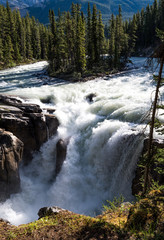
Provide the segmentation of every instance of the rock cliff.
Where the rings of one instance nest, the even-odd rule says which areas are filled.
[[[3,201],[10,196],[10,194],[18,192],[20,189],[19,164],[22,158],[23,160],[23,164],[27,164],[31,161],[33,152],[38,151],[41,145],[48,140],[48,138],[56,134],[59,123],[57,118],[52,114],[48,113],[53,111],[48,109],[42,110],[39,105],[26,103],[15,97],[11,96],[0,95],[0,201]]]
[[[56,132],[59,125],[58,119],[53,115],[48,113],[48,111],[44,114],[39,105],[34,104],[24,103],[20,100],[15,97],[0,95],[0,127],[6,130],[11,132],[24,143],[24,147],[23,160],[26,165],[30,161],[32,156],[32,152],[38,150],[43,143],[47,141],[49,137],[53,136]]]
[[[0,129],[0,201],[3,201],[10,196],[10,194],[18,192],[20,189],[19,164],[22,158],[23,150],[23,145],[22,141],[21,141],[11,133]]]

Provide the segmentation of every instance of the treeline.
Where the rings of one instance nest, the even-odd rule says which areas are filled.
[[[54,12],[50,10],[49,14],[51,30],[51,54],[49,58],[51,64],[50,69],[55,72],[71,71],[83,72],[87,70],[97,71],[102,68],[110,70],[114,69],[118,70],[124,67],[127,62],[129,57],[132,55],[142,54],[149,47],[154,48],[159,40],[156,36],[156,29],[158,28],[164,31],[164,0],[155,0],[152,6],[148,5],[146,9],[142,9],[138,14],[134,14],[132,19],[124,21],[122,16],[121,7],[119,7],[118,14],[117,16],[112,15],[108,25],[103,26],[101,12],[96,9],[96,5],[93,6],[92,13],[88,3],[88,12],[86,18],[80,8],[80,4],[72,4],[71,12],[66,12],[62,14],[59,13],[57,20],[55,20]]]
[[[17,10],[12,11],[7,2],[7,6],[0,5],[0,68],[9,67],[13,66],[17,64],[34,60],[47,59],[48,51],[48,29],[42,24],[36,21],[34,17],[30,18],[28,14],[25,18],[21,18],[20,14],[21,13]]]
[[[55,17],[53,9],[49,11],[49,19],[50,23],[48,27],[36,21],[34,17],[30,18],[28,14],[22,18],[18,10],[11,11],[8,2],[6,7],[0,5],[0,68],[5,67],[9,67],[21,63],[36,60],[44,59],[49,61],[49,71],[56,74],[61,73],[84,73],[89,72],[118,70],[123,68],[132,54],[135,55],[149,47],[155,46],[158,40],[156,36],[156,28],[164,30],[164,0],[154,0],[153,5],[141,10],[141,12],[134,14],[132,19],[124,21],[122,15],[121,7],[119,7],[117,17],[112,14],[111,18],[106,26],[103,25],[101,12],[96,9],[96,4],[91,11],[89,2],[87,16],[84,16],[79,4],[72,3],[71,11],[60,13]]]
[[[101,12],[97,10],[96,5],[93,5],[92,13],[90,8],[90,4],[88,2],[88,12],[86,18],[83,13],[80,9],[80,5],[72,3],[71,12],[66,12],[62,14],[59,13],[57,20],[55,20],[54,12],[51,10],[49,11],[49,15],[51,31],[51,49],[49,57],[50,63],[50,69],[56,72],[71,71],[75,71],[83,73],[86,69],[89,70],[95,70],[100,68],[104,66],[111,69],[116,68],[121,68],[125,63],[129,52],[128,37],[125,31],[123,24],[122,16],[121,12],[121,8],[119,8],[119,13],[116,18],[112,15],[110,26],[110,39],[105,38],[104,31],[104,25],[102,21],[102,17]]]
[[[136,14],[134,14],[132,19],[128,21],[125,22],[125,26],[126,32],[129,35],[130,43],[134,44],[134,50],[136,52],[140,49],[144,49],[151,46],[154,47],[156,46],[158,40],[156,32],[157,29],[164,30],[164,0],[154,0],[154,2],[151,6],[147,5],[146,9],[142,9],[141,11]],[[136,42],[134,43],[134,39],[136,39]]]

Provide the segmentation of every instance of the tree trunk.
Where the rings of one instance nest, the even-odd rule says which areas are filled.
[[[148,145],[147,158],[147,162],[145,168],[144,186],[143,189],[143,196],[146,192],[148,187],[149,181],[149,174],[151,161],[153,153],[152,145],[153,139],[153,135],[155,119],[156,112],[158,100],[159,93],[159,89],[161,85],[162,77],[162,73],[164,62],[164,56],[163,56],[160,61],[160,67],[159,71],[158,80],[156,88],[155,97],[153,105],[151,121],[150,128],[149,138]]]

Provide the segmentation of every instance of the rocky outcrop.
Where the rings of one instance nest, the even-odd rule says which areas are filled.
[[[4,201],[7,198],[13,193],[17,193],[20,189],[19,164],[22,158],[23,150],[23,145],[22,141],[21,141],[11,133],[0,129],[0,201]]]
[[[56,206],[52,206],[54,207],[44,207],[40,209],[38,213],[39,219],[50,215],[56,215],[61,212],[66,211],[68,212],[68,210],[63,209]]]
[[[23,160],[26,165],[32,158],[32,152],[38,150],[42,144],[48,140],[48,138],[55,134],[59,125],[58,119],[53,115],[48,112],[44,113],[43,112],[39,105],[35,104],[28,103],[24,103],[19,99],[15,97],[11,96],[0,95],[0,127],[6,130],[11,132],[24,143],[24,149]]]
[[[89,94],[85,97],[88,102],[92,103],[94,98],[97,96],[95,93],[91,93]]]
[[[57,176],[61,169],[64,161],[65,161],[66,157],[67,147],[67,142],[61,139],[59,139],[56,145],[56,165],[55,172],[55,176]]]
[[[132,185],[132,194],[135,195],[140,194],[138,193],[142,191],[141,177],[143,176],[143,168],[138,166],[137,166],[136,170],[135,177],[133,180]],[[154,181],[158,181],[160,185],[161,184],[164,184],[164,176],[160,174],[157,171],[153,170],[157,168],[156,163],[152,163],[152,165],[150,167],[150,171],[151,177]],[[156,150],[164,148],[164,140],[158,139],[154,139],[153,142],[154,155],[156,154]],[[147,152],[148,148],[148,139],[145,139],[142,153],[141,158],[139,161],[142,161],[142,156]],[[164,166],[161,166],[162,169]]]

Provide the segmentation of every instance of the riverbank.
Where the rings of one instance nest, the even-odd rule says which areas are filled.
[[[28,224],[24,224],[17,227],[3,220],[0,221],[0,238],[3,240],[11,239],[20,240],[26,239],[30,240],[51,239],[73,240],[82,239],[91,240],[105,239],[112,240],[116,239],[127,240],[131,239],[132,240],[153,240],[157,239],[162,240],[164,236],[164,196],[162,191],[156,190],[157,191],[152,191],[144,198],[139,200],[136,204],[122,203],[119,205],[112,203],[112,209],[106,206],[106,210],[100,215],[95,218],[78,214],[62,209],[56,207],[40,209],[39,214],[40,219],[34,222]]]
[[[115,74],[121,71],[122,70],[115,70],[117,69],[109,70],[109,68],[96,68],[92,70],[87,70],[82,73],[78,72],[58,72],[48,72],[48,74],[51,78],[52,77],[68,81],[75,82],[85,82],[90,80],[94,80],[95,78],[108,76],[109,75]]]
[[[13,62],[13,63],[9,65],[5,65],[4,63],[0,62],[0,71],[3,70],[5,70],[20,66],[23,66],[27,64],[33,64],[44,60],[40,60],[32,59],[31,60],[27,59],[26,61],[20,62],[19,63]]]

